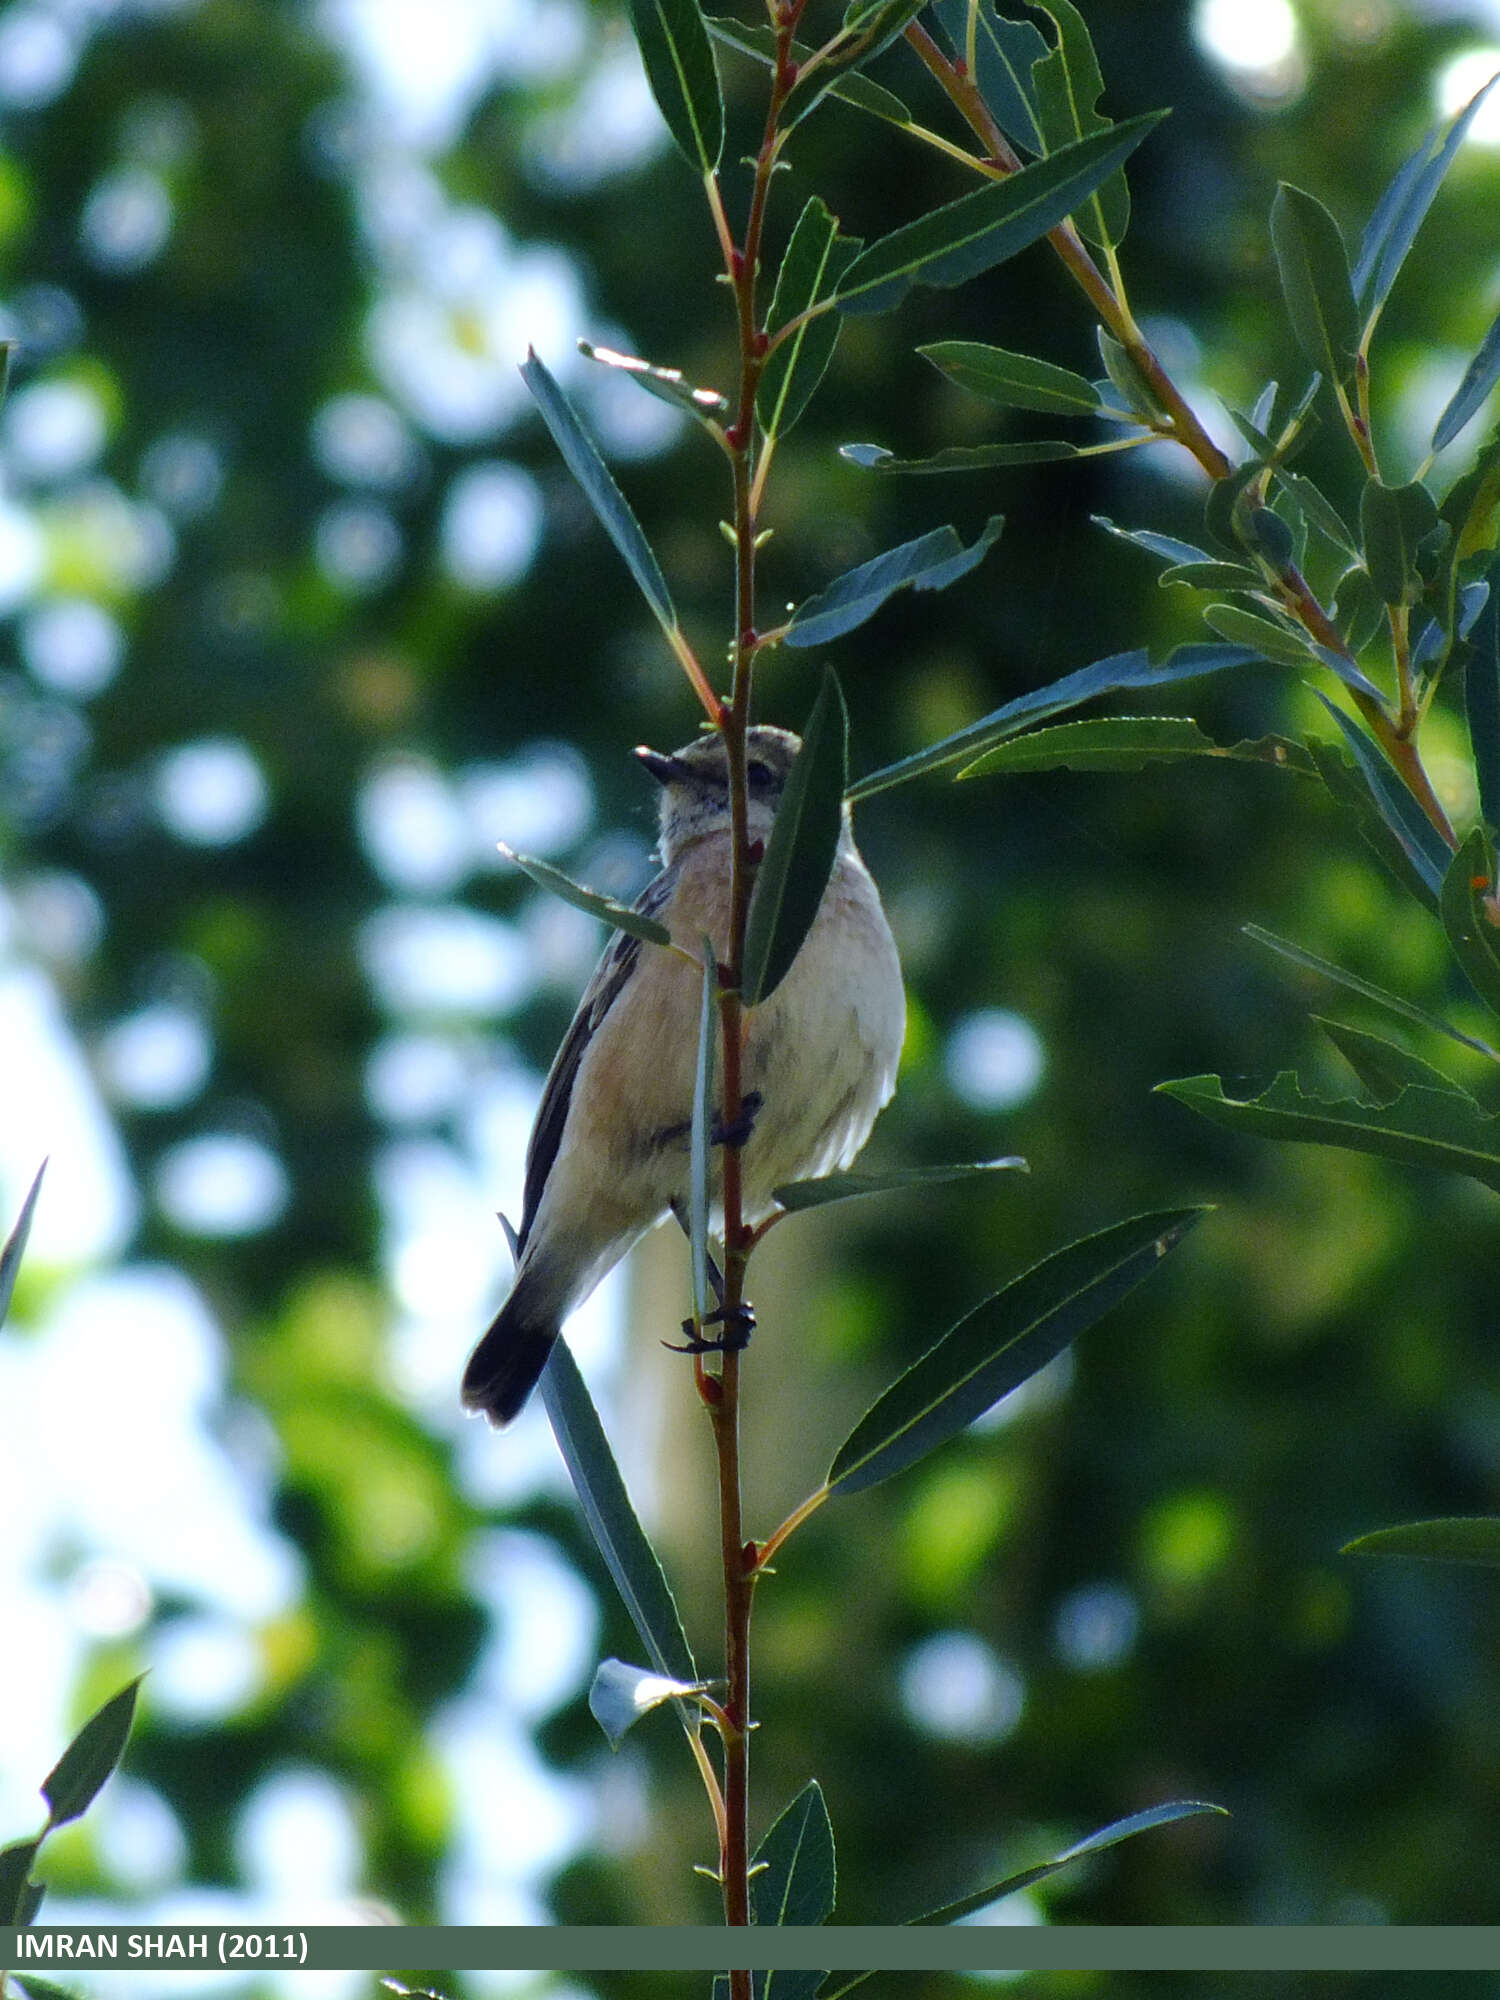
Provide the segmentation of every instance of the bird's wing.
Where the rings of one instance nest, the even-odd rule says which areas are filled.
[[[596,967],[546,1079],[528,1146],[519,1247],[524,1248],[560,1145],[575,1081],[587,1047],[632,975],[643,947],[641,939],[618,931]],[[632,907],[638,914],[659,918],[674,894],[676,871],[666,868],[648,884]]]

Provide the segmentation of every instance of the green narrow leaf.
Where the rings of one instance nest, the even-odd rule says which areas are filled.
[[[839,283],[833,300],[844,311],[877,312],[896,306],[912,283],[953,288],[1011,258],[1066,219],[1135,149],[1165,114],[1145,114],[1063,147],[999,182],[992,182],[877,240],[854,261]]]
[[[700,1328],[711,1310],[708,1242],[711,1199],[712,1149],[711,1138],[715,1099],[715,1058],[717,1037],[719,974],[711,939],[703,936],[703,970],[690,1141],[689,1229],[694,1316]]]
[[[1160,441],[1154,435],[1142,433],[1130,437],[1113,439],[1089,445],[1078,445],[1062,440],[1011,440],[970,447],[947,447],[924,459],[901,459],[884,447],[866,443],[851,443],[840,446],[840,455],[863,469],[881,473],[931,475],[1104,456]]]
[[[828,668],[783,792],[764,857],[759,864],[747,914],[741,989],[746,1006],[755,1006],[767,999],[788,973],[816,917],[832,871],[843,824],[843,796],[847,775],[847,712],[836,675]]]
[[[782,130],[791,130],[833,91],[840,78],[872,62],[899,37],[928,0],[856,0],[847,12],[840,34],[835,40],[836,55],[800,76],[783,103],[781,119]]]
[[[1160,1083],[1156,1088],[1229,1129],[1290,1141],[1320,1144],[1464,1174],[1500,1193],[1500,1119],[1483,1113],[1471,1098],[1453,1091],[1410,1086],[1388,1105],[1371,1105],[1348,1099],[1327,1100],[1304,1091],[1295,1073],[1284,1072],[1260,1095],[1245,1099],[1230,1097],[1217,1076],[1202,1075]]]
[[[1493,832],[1500,831],[1500,564],[1491,569],[1488,598],[1472,633],[1471,648],[1464,672],[1465,705],[1483,819]]]
[[[1235,426],[1250,445],[1259,463],[1267,466],[1275,463],[1278,456],[1276,445],[1267,433],[1262,423],[1256,422],[1256,415],[1247,416],[1231,405],[1226,404],[1225,408]],[[1274,393],[1275,383],[1268,386]],[[1262,402],[1266,394],[1262,391]],[[1262,414],[1257,407],[1257,415]]]
[[[1198,1207],[1132,1218],[1057,1251],[970,1312],[887,1390],[859,1422],[834,1457],[826,1482],[833,1491],[858,1492],[900,1472],[958,1433],[1051,1360],[1146,1277],[1207,1211]]]
[[[1206,550],[1177,538],[1149,530],[1124,527],[1103,515],[1095,514],[1089,517],[1092,524],[1119,538],[1143,549],[1170,564],[1179,565],[1208,562],[1210,558]]]
[[[818,196],[812,196],[804,206],[783,257],[767,317],[766,330],[771,337],[829,294],[862,248],[862,239],[839,235],[838,222]],[[841,332],[841,316],[831,311],[805,322],[768,354],[757,392],[756,409],[761,429],[768,438],[785,435],[799,419],[826,372]]]
[[[684,1682],[609,1657],[599,1664],[589,1690],[588,1707],[615,1750],[629,1729],[651,1711],[669,1701],[687,1698],[704,1691],[702,1684]]]
[[[1353,284],[1368,325],[1372,323],[1389,294],[1420,227],[1473,120],[1494,84],[1493,77],[1453,119],[1442,145],[1434,152],[1438,133],[1432,131],[1398,171],[1377,204],[1365,232],[1353,273]]]
[[[1166,420],[1166,413],[1149,382],[1126,347],[1100,326],[1096,328],[1096,340],[1108,380],[1118,395],[1121,405],[1136,418],[1149,426]]]
[[[1451,569],[1471,575],[1476,559],[1493,553],[1500,528],[1500,430],[1496,430],[1483,445],[1470,469],[1455,479],[1441,503],[1438,513],[1452,531],[1447,554]]]
[[[921,136],[925,130],[914,122],[908,108],[894,93],[857,72],[837,70],[829,86],[828,94],[910,133]],[[777,55],[777,31],[767,23],[747,25],[727,17],[708,16],[705,21],[711,38],[769,67],[774,67]],[[801,65],[813,52],[809,45],[793,42],[791,55]]]
[[[1203,1801],[1173,1801],[1132,1814],[1085,1837],[1056,1857],[1002,1879],[930,1912],[905,1920],[906,1927],[934,1927],[952,1925],[963,1918],[1051,1876],[1077,1860],[1102,1851],[1136,1835],[1185,1818],[1207,1814],[1229,1817],[1224,1807]],[[824,1993],[820,2000],[842,2000],[874,1975],[869,1971],[860,1971]]]
[[[670,945],[671,937],[665,926],[612,898],[588,889],[545,862],[519,853],[502,842],[496,846],[503,857],[517,867],[539,886],[575,907],[642,941],[662,946]]]
[[[30,1918],[24,1913],[30,1900],[30,1892],[39,1886],[30,1882],[30,1871],[36,1859],[41,1843],[40,1837],[6,1846],[0,1853],[0,1926],[24,1926]]]
[[[1369,1532],[1345,1544],[1339,1553],[1369,1556],[1398,1557],[1478,1564],[1489,1567],[1500,1567],[1500,1517],[1450,1517],[1410,1523]]]
[[[825,1924],[834,1909],[836,1889],[836,1865],[833,1833],[822,1791],[816,1780],[811,1780],[774,1823],[752,1857],[751,1893],[752,1919],[756,1925],[810,1927]],[[753,1990],[757,2000],[812,2000],[827,1971],[763,1970],[753,1973]]]
[[[970,765],[993,746],[1017,734],[1030,723],[1059,714],[1106,693],[1170,683],[1248,664],[1258,656],[1251,650],[1236,646],[1190,645],[1175,648],[1161,663],[1153,663],[1144,648],[1112,655],[1017,698],[944,739],[858,780],[848,792],[853,801],[956,764]]]
[[[955,384],[1001,406],[1068,415],[1095,415],[1102,406],[1092,383],[1068,369],[1040,359],[974,341],[948,340],[919,347],[916,351]]]
[[[1299,345],[1312,366],[1336,381],[1344,381],[1351,371],[1360,336],[1359,318],[1343,239],[1333,216],[1315,197],[1283,181],[1272,204],[1270,221],[1271,237],[1288,314]]]
[[[1433,1030],[1500,1063],[1500,1053],[1484,1042],[1455,1028],[1449,1023],[1406,1000],[1390,993],[1357,975],[1255,924],[1242,926],[1243,934],[1305,969],[1327,978],[1403,1019]]]
[[[1236,643],[1255,648],[1260,658],[1274,664],[1304,668],[1313,659],[1328,668],[1343,684],[1379,702],[1381,693],[1351,658],[1319,644],[1298,625],[1280,621],[1237,604],[1216,603],[1205,608],[1203,616],[1208,627]]]
[[[815,1779],[809,1781],[770,1828],[753,1855],[752,1902],[755,1923],[780,1927],[822,1925],[832,1915],[836,1898],[836,1865],[833,1833],[821,1787]]]
[[[1225,639],[1254,650],[1264,659],[1277,664],[1305,668],[1311,659],[1321,658],[1312,641],[1269,617],[1232,604],[1215,603],[1204,608],[1204,623]]]
[[[813,1179],[784,1184],[773,1191],[776,1202],[789,1212],[798,1212],[836,1202],[889,1192],[984,1178],[1001,1170],[1029,1171],[1026,1160],[1016,1155],[982,1162],[889,1170],[873,1173],[835,1173]]]
[[[1362,773],[1337,744],[1309,737],[1305,746],[1318,776],[1338,808],[1402,894],[1416,894],[1424,900],[1431,900],[1431,891],[1414,869]]]
[[[135,1678],[102,1706],[82,1727],[42,1783],[41,1790],[49,1808],[48,1826],[53,1829],[77,1818],[84,1812],[120,1762],[129,1737],[142,1675]]]
[[[1374,477],[1366,482],[1361,494],[1360,515],[1365,564],[1374,587],[1384,603],[1391,605],[1411,604],[1421,592],[1422,582],[1418,567],[1418,548],[1440,523],[1436,503],[1421,481],[1390,488]]]
[[[794,648],[809,648],[829,643],[866,623],[894,593],[904,588],[930,593],[947,587],[975,569],[1001,535],[1005,517],[992,515],[972,546],[965,548],[953,526],[943,526],[869,560],[834,581],[794,610],[783,643]]]
[[[1433,451],[1442,450],[1456,438],[1483,405],[1500,376],[1500,315],[1491,325],[1453,396],[1439,417],[1432,436]]]
[[[639,524],[576,410],[532,349],[520,371],[561,454],[636,581],[663,629],[674,635],[678,629],[677,616],[661,570]]]
[[[1491,1011],[1500,1014],[1500,934],[1490,916],[1495,892],[1495,862],[1484,835],[1477,828],[1464,842],[1444,876],[1439,901],[1440,918],[1454,955],[1474,990]]]
[[[1347,556],[1357,558],[1360,554],[1359,544],[1353,532],[1317,485],[1307,476],[1287,471],[1278,466],[1276,473],[1277,484],[1292,497],[1310,523],[1336,548]]]
[[[673,138],[691,167],[705,176],[713,172],[721,157],[724,134],[724,109],[721,89],[705,20],[697,0],[630,0],[630,16],[652,93]]]
[[[1170,565],[1160,573],[1157,580],[1159,586],[1182,585],[1198,590],[1243,592],[1260,590],[1265,586],[1261,574],[1243,565],[1215,560]]]
[[[584,1381],[563,1336],[558,1338],[542,1375],[541,1388],[548,1415],[593,1538],[655,1668],[668,1679],[696,1684],[700,1678],[663,1567],[638,1519]]]
[[[999,14],[992,0],[936,0],[933,11],[956,56],[968,62],[971,13],[973,26],[973,74],[984,103],[1006,136],[1028,153],[1039,155],[1047,149],[1039,120],[1034,77],[1035,64],[1049,54],[1046,42],[1035,26],[1027,20],[1009,20]]]
[[[661,367],[632,356],[579,339],[578,348],[584,357],[625,376],[655,398],[702,421],[709,421],[727,411],[728,401],[720,392],[695,386],[687,381],[680,370]]]
[[[0,1254],[0,1327],[7,1317],[17,1277],[26,1246],[47,1163],[45,1158],[39,1167],[23,1203],[15,1224]]]
[[[1451,858],[1448,847],[1396,774],[1377,744],[1346,714],[1316,690],[1318,698],[1338,724],[1382,817],[1422,884],[1436,901]]]
[[[1292,526],[1271,508],[1263,506],[1249,508],[1245,518],[1246,542],[1252,553],[1268,564],[1275,573],[1283,575],[1298,557],[1296,534]]]
[[[1240,519],[1249,486],[1262,474],[1263,468],[1252,460],[1238,466],[1229,475],[1211,483],[1204,507],[1204,523],[1212,540],[1233,559],[1241,560],[1245,551]]]
[[[1003,1879],[911,1921],[915,1925],[925,1927],[951,1924],[1001,1899],[1038,1883],[1078,1860],[1107,1849],[1144,1832],[1194,1816],[1212,1814],[1229,1817],[1224,1807],[1201,1801],[1172,1801],[1129,1815],[1090,1834],[1056,1856]]]
[[[1387,627],[1388,611],[1376,591],[1362,560],[1345,571],[1336,584],[1334,606],[1336,623],[1343,632],[1349,651],[1357,656]]]
[[[1065,723],[1010,739],[960,771],[960,780],[1004,773],[1036,772],[1061,768],[1083,771],[1136,771],[1197,756],[1266,764],[1307,774],[1313,769],[1303,746],[1275,736],[1221,747],[1205,734],[1196,722],[1184,717],[1125,716]]]
[[[1035,0],[1036,8],[1051,18],[1057,37],[1056,47],[1035,63],[1032,73],[1034,94],[1049,153],[1061,145],[1110,129],[1111,122],[1096,110],[1105,85],[1085,19],[1071,0]],[[1078,213],[1077,224],[1081,234],[1101,248],[1116,248],[1128,229],[1130,211],[1128,190],[1123,172],[1117,171],[1106,180]]]
[[[1373,1102],[1389,1103],[1408,1085],[1449,1090],[1466,1097],[1470,1095],[1434,1066],[1395,1043],[1353,1025],[1314,1014],[1313,1019],[1349,1065]]]

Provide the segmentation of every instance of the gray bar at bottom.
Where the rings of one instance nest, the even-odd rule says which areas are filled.
[[[1500,1970],[1500,1927],[1262,1926],[1133,1927],[1017,1926],[754,1928],[732,1932],[720,1927],[300,1927],[284,1922],[276,1927],[167,1925],[53,1926],[0,1930],[0,1967],[44,1975],[121,1970],[201,1970],[205,1964],[245,1971],[272,1966],[383,1971],[464,1969],[721,1971],[730,1969],[929,1970]]]

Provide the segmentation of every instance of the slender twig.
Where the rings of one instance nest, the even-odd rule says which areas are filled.
[[[1161,433],[1186,448],[1214,481],[1227,477],[1234,468],[1207,434],[1134,321],[1124,294],[1117,260],[1109,253],[1112,282],[1100,271],[1070,220],[1049,232],[1048,241],[1105,326],[1123,346],[1168,420]],[[1413,737],[1423,714],[1411,687],[1409,664],[1403,665],[1402,641],[1393,624],[1393,644],[1397,663],[1399,714],[1394,721],[1381,702],[1355,689],[1350,695],[1402,781],[1446,844],[1456,851],[1456,837],[1423,765]],[[1020,170],[1022,163],[995,121],[969,70],[954,63],[916,20],[906,27],[905,38],[988,151],[989,160],[975,163],[981,173],[1005,175]],[[1355,404],[1337,381],[1334,388],[1346,426],[1369,476],[1379,476],[1370,417],[1368,349],[1377,314],[1365,326],[1355,364]],[[1317,643],[1351,659],[1347,644],[1306,585],[1289,593],[1286,601]]]
[[[725,1839],[725,1810],[723,1796],[718,1778],[703,1742],[700,1728],[690,1728],[687,1732],[689,1744],[700,1772],[713,1814],[721,1854]]]
[[[811,1494],[776,1528],[768,1539],[755,1549],[754,1566],[757,1573],[763,1573],[771,1559],[793,1532],[805,1522],[828,1498],[832,1488],[825,1484]]]
[[[1118,284],[1118,265],[1114,287],[1100,270],[1071,221],[1064,221],[1047,234],[1049,243],[1102,322],[1126,350],[1170,424],[1170,435],[1196,459],[1211,479],[1222,479],[1232,470],[1228,460],[1210,438],[1136,324]],[[995,121],[971,73],[954,64],[920,22],[913,21],[905,30],[906,40],[986,147],[993,168],[1007,175],[1021,170],[1022,162]]]
[[[758,516],[765,484],[756,467],[756,398],[769,345],[757,314],[757,286],[767,202],[783,137],[779,116],[797,74],[791,48],[801,0],[776,7],[777,49],[762,143],[757,153],[743,240],[736,245],[725,221],[716,180],[710,178],[710,197],[735,305],[740,355],[739,397],[735,420],[723,433],[734,479],[735,627],[731,693],[715,718],[724,740],[729,774],[731,833],[730,908],[720,1003],[722,1118],[727,1130],[737,1130],[742,1116],[745,1012],[739,993],[746,923],[755,862],[749,837],[746,741],[751,717],[754,659],[760,643],[755,629]],[[724,1746],[719,1875],[727,1925],[750,1923],[749,1748],[751,1727],[750,1636],[755,1554],[744,1535],[740,1469],[740,1352],[729,1348],[715,1375],[699,1367],[695,1377],[711,1421],[716,1453],[724,1598],[726,1693],[715,1719]],[[744,1317],[746,1264],[756,1236],[744,1223],[740,1142],[722,1148],[722,1197],[724,1224],[723,1323],[729,1329]],[[747,1969],[729,1973],[731,2000],[750,2000],[751,1978]]]

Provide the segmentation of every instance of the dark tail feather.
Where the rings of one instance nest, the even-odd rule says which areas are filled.
[[[466,1368],[462,1386],[462,1402],[467,1411],[483,1413],[496,1427],[508,1424],[521,1412],[545,1367],[560,1327],[553,1321],[528,1316],[518,1286],[476,1347]]]

